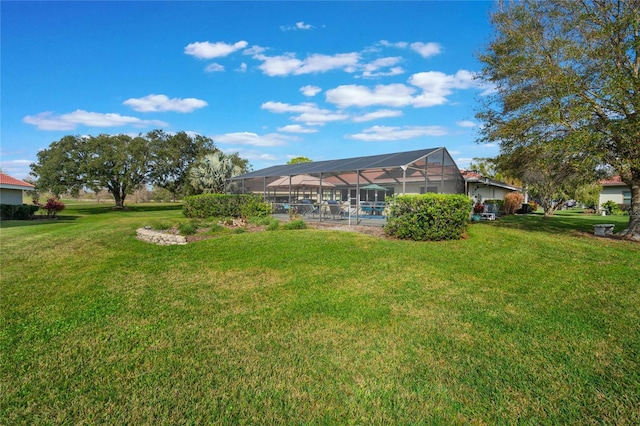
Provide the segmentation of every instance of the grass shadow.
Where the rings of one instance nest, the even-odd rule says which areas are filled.
[[[586,214],[581,211],[573,210],[561,211],[546,219],[542,213],[533,213],[525,215],[519,215],[503,216],[495,221],[478,222],[481,224],[486,224],[493,226],[514,229],[531,232],[538,232],[550,234],[574,234],[577,232],[582,233],[593,234],[594,230],[593,226],[597,224],[610,223],[615,225],[614,232],[619,232],[626,228],[628,221],[628,216],[611,216],[603,217],[598,215]]]
[[[95,215],[108,213],[121,212],[125,213],[130,212],[148,212],[165,211],[182,210],[182,203],[160,204],[151,203],[149,204],[139,204],[127,206],[123,209],[119,209],[112,205],[93,204],[83,205],[73,204],[68,206],[68,210],[84,215]]]
[[[82,216],[70,215],[61,215],[57,217],[52,219],[44,218],[39,218],[28,220],[4,220],[0,221],[0,229],[9,228],[29,226],[33,226],[44,225],[54,223],[61,223],[71,222],[77,220]]]

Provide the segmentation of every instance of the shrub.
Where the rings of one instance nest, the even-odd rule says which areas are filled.
[[[384,228],[387,234],[399,238],[419,241],[432,240],[436,241],[441,240],[458,239],[462,237],[467,226],[473,203],[466,195],[458,194],[434,194],[430,193],[419,195],[405,195],[390,197],[390,215],[387,223]]]
[[[219,232],[224,230],[225,228],[224,226],[218,223],[213,223],[209,228],[209,233],[214,233]]]
[[[28,205],[26,204],[20,205],[0,204],[0,219],[5,220],[27,220],[33,218],[35,212],[39,209],[39,205]]]
[[[191,235],[195,234],[197,228],[195,224],[193,223],[180,223],[178,226],[178,230],[179,234],[184,236]]]
[[[280,223],[281,222],[277,220],[273,220],[267,225],[266,229],[270,231],[274,231],[279,229]]]
[[[602,205],[602,208],[606,211],[607,215],[619,215],[623,213],[618,204],[611,200],[609,200]]]
[[[47,211],[47,215],[50,219],[56,217],[59,212],[65,209],[64,203],[57,199],[53,197],[48,198],[46,204],[42,205],[43,210]]]
[[[301,219],[297,219],[284,223],[283,228],[287,230],[306,229],[307,227],[306,223]]]
[[[524,199],[524,194],[516,192],[512,192],[504,195],[504,202],[502,210],[503,214],[508,215],[514,214],[518,210],[520,209],[523,203]]]
[[[249,194],[203,194],[186,197],[183,204],[183,213],[186,217],[195,218],[220,217],[233,217],[237,218],[260,217],[268,216],[271,212],[271,205],[262,201],[260,196]]]
[[[254,224],[260,226],[266,226],[270,225],[273,221],[278,221],[278,220],[270,216],[265,216],[267,217],[255,217],[249,218],[248,223]]]
[[[173,225],[167,222],[155,222],[151,225],[154,230],[161,230],[159,231],[171,229]]]

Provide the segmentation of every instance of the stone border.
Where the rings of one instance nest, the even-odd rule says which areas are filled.
[[[161,231],[156,231],[146,227],[144,228],[140,228],[136,230],[137,235],[137,239],[150,243],[160,245],[184,245],[188,243],[185,236],[178,235]]]

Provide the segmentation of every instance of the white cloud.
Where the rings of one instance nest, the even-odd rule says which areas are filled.
[[[2,163],[2,168],[9,168],[15,166],[27,166],[34,162],[30,160],[19,159],[17,160],[3,160]]]
[[[326,92],[326,100],[331,103],[335,104],[342,108],[353,106],[363,107],[375,105],[382,105],[394,107],[400,107],[410,105],[413,100],[412,95],[416,90],[403,84],[392,84],[390,85],[378,85],[371,89],[367,87],[359,85],[345,85],[339,86]]]
[[[191,55],[201,59],[209,59],[226,56],[238,50],[243,49],[249,44],[245,41],[239,41],[233,44],[229,44],[222,42],[211,43],[211,42],[206,41],[204,42],[197,42],[188,44],[184,50],[185,54]]]
[[[168,124],[157,120],[142,120],[136,117],[124,116],[113,113],[102,113],[90,112],[82,110],[73,111],[75,112],[59,115],[49,112],[45,112],[32,116],[27,116],[23,118],[23,122],[37,126],[41,130],[65,131],[70,130],[74,130],[78,125],[82,125],[92,127],[113,127],[130,125],[138,127],[158,126],[162,127]]]
[[[292,105],[287,103],[269,101],[261,104],[261,109],[264,109],[274,113],[280,113],[291,112],[296,113],[311,112],[320,111],[316,104],[312,103],[304,103],[296,105]]]
[[[418,73],[410,77],[409,83],[422,89],[422,93],[415,98],[413,102],[414,106],[419,107],[427,107],[437,105],[441,105],[447,102],[447,96],[451,94],[454,89],[466,89],[474,87],[478,87],[474,78],[474,74],[465,70],[459,70],[455,75],[449,75],[434,71]]]
[[[402,111],[396,110],[380,110],[373,112],[369,113],[359,116],[353,118],[352,121],[357,122],[362,122],[371,121],[383,118],[397,117],[403,115]]]
[[[474,122],[469,120],[461,120],[456,123],[459,127],[468,128],[473,128],[477,126],[478,125]]]
[[[206,101],[194,98],[173,98],[171,99],[164,95],[151,94],[141,98],[130,98],[122,103],[131,107],[136,111],[141,112],[163,112],[172,111],[184,113],[191,112],[197,109],[202,108],[208,105]]]
[[[432,42],[426,43],[419,42],[415,42],[410,45],[411,49],[415,51],[425,58],[439,54],[441,51],[441,46],[437,43]]]
[[[226,68],[222,65],[214,62],[214,63],[209,64],[205,69],[205,72],[223,72],[225,69]]]
[[[315,54],[310,56],[305,60],[300,68],[295,71],[295,75],[318,73],[326,72],[335,69],[341,69],[349,70],[349,67],[355,66],[358,62],[360,56],[356,53],[348,53],[344,54],[337,54],[332,56],[319,54]]]
[[[296,105],[287,104],[287,103],[269,101],[261,105],[261,108],[274,113],[293,113],[300,114],[291,118],[293,121],[302,122],[308,125],[321,125],[327,122],[334,121],[339,121],[348,119],[349,115],[336,113],[329,110],[318,108],[316,104],[312,103],[304,103]]]
[[[404,69],[400,67],[393,66],[402,61],[402,57],[383,57],[385,58],[380,58],[362,66],[363,70],[362,76],[366,78],[371,78],[385,76],[389,76],[398,75],[404,73]],[[381,69],[385,69],[387,68],[391,68],[387,71],[380,71]]]
[[[405,42],[399,42],[393,43],[386,40],[382,40],[378,43],[381,45],[386,47],[390,47],[401,48],[403,49],[407,47],[409,43]]]
[[[300,90],[305,96],[312,97],[321,92],[322,90],[321,88],[316,86],[311,85],[308,85],[301,87]]]
[[[419,137],[432,136],[443,136],[447,134],[447,130],[439,126],[406,126],[400,127],[378,126],[374,126],[364,130],[360,133],[347,136],[347,138],[364,141],[391,141],[411,139]]]
[[[319,110],[315,112],[306,112],[292,118],[293,121],[302,122],[308,125],[321,125],[327,122],[338,121],[342,121],[347,119],[350,117],[346,114],[333,113],[326,110]]]
[[[279,158],[272,154],[260,152],[256,150],[248,149],[240,149],[236,150],[229,151],[231,152],[237,152],[241,158],[247,159],[251,161],[268,162],[273,162],[279,160]]]
[[[13,177],[19,179],[25,179],[33,176],[29,176],[30,168],[30,164],[37,161],[34,160],[17,159],[19,160],[0,160],[0,168],[4,173],[8,174]]]
[[[281,132],[294,133],[316,133],[318,129],[304,127],[298,124],[294,124],[292,125],[288,125],[278,128],[277,130]]]
[[[259,135],[255,133],[247,132],[236,132],[213,136],[212,138],[216,143],[227,144],[244,145],[264,147],[269,147],[285,145],[289,140],[293,140],[292,137],[275,133],[263,135]]]
[[[242,72],[243,73],[247,71],[247,64],[243,62],[237,69],[238,72]]]
[[[342,69],[347,72],[353,72],[359,60],[359,53],[349,53],[330,55],[315,54],[310,56],[303,60],[297,59],[293,53],[286,54],[277,56],[268,56],[261,54],[254,55],[254,58],[263,62],[259,67],[266,75],[273,76],[301,75],[305,74],[322,73],[337,69]]]
[[[265,52],[267,49],[258,45],[254,45],[247,49],[243,50],[242,54],[244,55],[248,55],[252,56],[259,55]]]
[[[308,30],[313,28],[313,26],[309,24],[307,24],[303,22],[298,22],[294,25],[281,26],[280,29],[283,31],[306,30]]]
[[[473,158],[463,157],[459,157],[455,159],[456,164],[459,168],[466,169],[468,168],[473,160]]]

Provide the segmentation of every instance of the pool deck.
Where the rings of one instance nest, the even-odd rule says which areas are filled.
[[[357,221],[355,216],[350,217],[352,218],[335,219],[330,216],[324,217],[321,218],[318,214],[313,215],[309,214],[304,215],[300,215],[296,218],[299,218],[306,222],[315,223],[328,223],[345,226],[353,225],[382,227],[387,223],[386,218],[382,216],[358,216]],[[272,216],[282,221],[289,221],[289,215],[285,214],[273,214]]]

